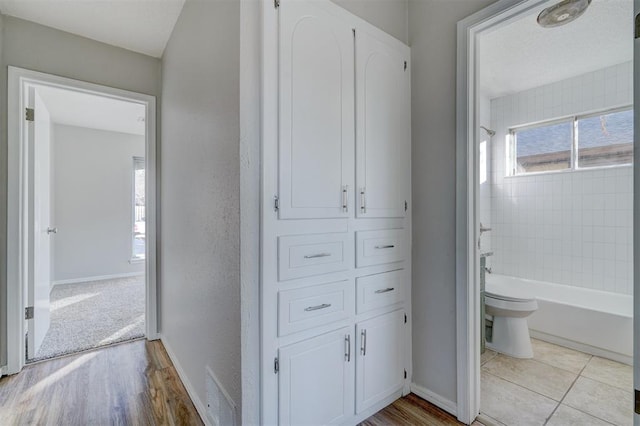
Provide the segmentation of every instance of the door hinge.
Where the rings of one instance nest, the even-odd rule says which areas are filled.
[[[404,370],[404,379],[407,379],[407,372],[408,371]]]
[[[279,202],[279,198],[276,194],[274,197],[274,211],[279,211],[279,206],[280,208]]]
[[[404,61],[404,70],[406,71],[408,66],[407,61]]]
[[[277,374],[278,374],[279,370],[279,360],[276,356],[276,358],[274,358],[274,373]]]
[[[636,389],[635,390],[635,399],[634,403],[635,411],[636,414],[640,414],[640,390]]]
[[[276,9],[279,8],[280,4],[280,0],[274,0],[274,6]]]
[[[408,202],[406,201],[404,201],[404,211],[406,212],[408,209]]]
[[[640,38],[640,14],[637,14],[635,18],[635,39],[636,39]]]
[[[33,122],[35,118],[35,112],[33,108],[26,108],[26,110],[25,117],[26,121],[30,121]]]
[[[408,315],[404,314],[404,322],[406,325],[407,321],[407,316]]]
[[[30,307],[25,307],[25,320],[29,320],[34,318],[34,307],[32,306],[28,306]]]
[[[355,39],[356,36],[356,29],[354,28],[352,28],[352,32]]]

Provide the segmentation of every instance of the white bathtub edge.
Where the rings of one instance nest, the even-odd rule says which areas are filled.
[[[633,357],[599,348],[560,337],[546,333],[531,329],[529,331],[531,337],[540,340],[555,344],[586,353],[626,364],[627,365],[633,365]]]

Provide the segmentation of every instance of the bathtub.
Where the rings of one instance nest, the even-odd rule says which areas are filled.
[[[510,286],[520,286],[533,291],[537,298],[539,309],[528,318],[528,326],[532,337],[632,365],[633,349],[633,296],[531,280],[494,274],[487,274],[487,281],[504,283]]]

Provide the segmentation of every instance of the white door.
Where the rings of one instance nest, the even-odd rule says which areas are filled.
[[[404,380],[404,368],[403,364],[404,354],[403,346],[404,340],[403,326],[404,322],[404,313],[401,309],[357,324],[356,334],[358,339],[358,354],[356,368],[356,412],[360,413],[385,398],[402,389]]]
[[[634,330],[633,334],[634,338],[634,371],[635,407],[634,422],[635,425],[640,425],[640,305],[640,69],[637,65],[640,61],[640,36],[639,32],[640,22],[640,0],[634,0],[635,31],[634,52],[634,75],[633,79],[634,95],[634,205],[634,247],[633,251],[634,261]]]
[[[346,327],[339,330],[279,349],[280,370],[279,375],[279,425],[328,425],[341,424],[352,415],[354,398],[353,387],[354,380],[352,328]]]
[[[357,217],[404,217],[410,178],[410,95],[410,74],[408,70],[408,54],[398,48],[390,46],[363,32],[357,32],[356,37],[356,109],[357,113],[356,148],[357,173],[356,182],[358,204],[357,209]]]
[[[281,1],[280,9],[280,102],[279,171],[279,217],[283,219],[292,218],[336,218],[349,216],[349,198],[352,191],[354,131],[354,40],[352,28],[328,12],[320,3],[292,1]]]
[[[28,330],[27,355],[29,359],[34,358],[49,328],[50,320],[51,251],[51,239],[54,234],[48,231],[51,225],[50,184],[50,156],[51,142],[50,137],[51,125],[49,112],[35,89],[32,86],[29,90],[29,102],[34,111],[34,121],[28,123],[29,147],[29,168],[33,177],[29,190],[30,218],[29,241],[29,263],[27,301],[27,306],[34,308],[33,318],[28,320]]]

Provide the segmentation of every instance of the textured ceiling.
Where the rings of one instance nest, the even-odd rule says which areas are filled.
[[[55,123],[102,130],[141,135],[145,135],[145,107],[140,104],[108,98],[101,96],[88,94],[50,87],[37,87],[37,91],[44,102],[51,116],[51,121]]]
[[[540,10],[483,36],[480,42],[480,88],[490,99],[540,86],[633,59],[633,0],[593,0],[586,12],[576,20],[564,26],[553,28],[542,28],[535,21]]]
[[[0,13],[27,20],[123,48],[155,57],[161,57],[174,26],[182,9],[185,0],[0,0]]]

